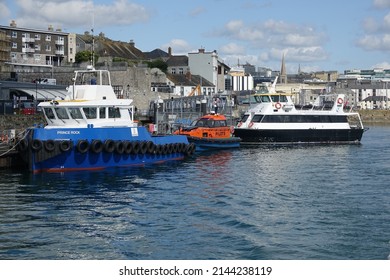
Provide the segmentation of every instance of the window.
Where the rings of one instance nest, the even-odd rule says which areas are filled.
[[[174,68],[171,69],[171,74],[176,74],[176,69]]]
[[[16,31],[12,31],[11,37],[13,38],[17,38],[17,32]]]
[[[70,48],[69,51],[70,54],[73,54],[73,48]]]
[[[71,118],[76,119],[83,119],[82,113],[81,112],[79,108],[70,108],[68,109],[70,114]]]
[[[109,107],[108,110],[108,117],[111,118],[120,118],[121,115],[120,114],[119,108],[113,107]]]
[[[84,113],[87,119],[96,119],[97,117],[97,108],[91,107],[87,107],[83,108]]]
[[[41,35],[39,34],[35,34],[34,38],[35,36],[35,40],[40,40],[41,39]]]
[[[179,74],[182,74],[180,75],[184,74],[184,72],[183,68],[179,68]]]
[[[17,43],[16,42],[12,42],[12,48],[15,49],[17,48]]]
[[[99,110],[99,118],[101,119],[105,119],[106,117],[106,108],[104,107],[100,107]]]
[[[251,121],[252,122],[259,122],[257,123],[261,122],[261,121],[263,117],[263,115],[254,115],[254,116]]]
[[[37,54],[34,55],[34,60],[36,61],[40,61],[41,59],[41,55]]]
[[[69,117],[65,108],[63,108],[57,107],[59,108],[55,108],[56,113],[59,119],[69,119]]]
[[[51,51],[51,46],[50,45],[46,45],[45,48],[46,51]]]
[[[46,35],[45,40],[47,41],[51,41],[51,35]]]
[[[55,119],[55,116],[53,111],[52,108],[44,108],[44,112],[47,118],[50,119]]]

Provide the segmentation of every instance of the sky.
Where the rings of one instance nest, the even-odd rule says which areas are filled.
[[[306,72],[323,71],[338,71],[343,74],[344,70],[385,68],[390,70],[390,0],[356,0],[352,1],[334,0],[164,0],[0,0],[0,25],[8,26],[13,19],[19,27],[45,29],[50,25],[65,32],[82,34],[93,29],[95,34],[103,33],[107,37],[114,40],[126,42],[133,40],[137,48],[144,52],[151,51],[158,48],[167,52],[171,46],[173,55],[182,55],[203,48],[207,51],[217,51],[220,60],[231,67],[248,63],[256,66],[280,70],[282,57],[284,56],[288,74],[295,74],[299,69]]]

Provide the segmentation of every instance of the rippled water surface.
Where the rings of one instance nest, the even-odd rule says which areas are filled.
[[[272,147],[244,147],[240,149],[202,154],[183,161],[134,169],[116,169],[99,172],[84,172],[60,174],[31,175],[27,172],[0,171],[0,259],[276,259],[387,259],[390,253],[390,127],[374,125],[365,133],[361,145]]]

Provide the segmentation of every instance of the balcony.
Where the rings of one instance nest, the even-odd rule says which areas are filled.
[[[63,46],[64,44],[64,40],[56,40],[55,43],[57,45]]]
[[[57,55],[64,55],[65,54],[64,50],[56,50],[55,53]]]
[[[35,39],[33,38],[27,37],[23,37],[22,40],[23,43],[34,43],[35,41]]]
[[[22,50],[23,53],[35,53],[35,48],[27,47],[23,47]]]

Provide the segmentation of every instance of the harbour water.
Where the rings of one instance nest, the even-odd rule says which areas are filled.
[[[127,259],[136,260],[167,259],[212,259],[329,260],[384,260],[390,257],[390,127],[375,124],[366,132],[360,145],[334,145],[279,147],[243,147],[239,149],[202,154],[183,161],[133,169],[117,169],[94,172],[34,175],[25,172],[4,170],[0,172],[0,259],[20,260],[25,259]]]

